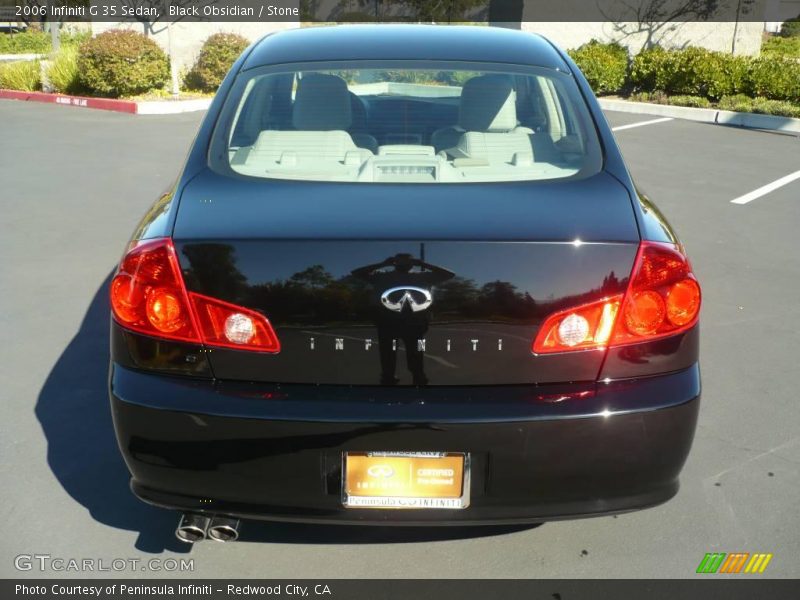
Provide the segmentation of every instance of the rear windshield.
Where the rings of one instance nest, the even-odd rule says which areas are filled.
[[[252,177],[317,181],[443,183],[565,179],[597,173],[601,166],[601,152],[590,115],[572,77],[555,71],[526,69],[515,72],[470,68],[449,68],[445,65],[371,65],[367,68],[335,69],[328,65],[265,72],[249,71],[240,75],[226,103],[229,127],[217,128],[217,147],[233,172]]]

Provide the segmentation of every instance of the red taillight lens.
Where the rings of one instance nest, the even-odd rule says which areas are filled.
[[[200,339],[191,312],[174,249],[169,240],[158,239],[136,243],[124,257],[110,287],[111,305],[114,316],[124,327],[140,333],[177,340],[200,343]]]
[[[617,322],[609,345],[627,344],[677,334],[690,328],[696,323],[701,303],[700,287],[691,271],[689,263],[685,256],[672,244],[642,241],[622,308],[622,317]]]
[[[278,338],[266,317],[254,311],[195,293],[187,294],[173,245],[168,238],[135,243],[123,259],[110,287],[110,296],[113,315],[122,326],[137,332],[160,338],[197,343],[213,346],[274,353],[280,350]]]
[[[550,316],[541,327],[533,345],[533,351],[537,354],[601,348],[606,346],[613,330],[615,320],[623,297],[619,295],[593,303],[558,312]]]
[[[672,244],[642,241],[638,251],[627,292],[624,296],[616,296],[585,305],[555,313],[546,319],[531,347],[536,354],[595,349],[638,342],[676,334],[691,328],[696,323],[701,303],[700,288],[684,255]]]

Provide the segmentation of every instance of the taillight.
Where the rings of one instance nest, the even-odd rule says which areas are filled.
[[[159,338],[205,344],[211,346],[275,353],[280,351],[279,341],[269,321],[260,313],[212,298],[193,293],[187,294],[174,248],[170,239],[163,238],[135,243],[123,258],[110,286],[110,297],[113,316],[124,328]]]
[[[698,283],[685,256],[673,244],[653,242],[642,242],[639,250],[621,312],[621,318],[617,321],[610,344],[617,345],[632,343],[673,335],[689,329],[697,322],[701,301],[701,291]]]
[[[110,287],[111,306],[114,316],[119,323],[130,330],[158,337],[199,343],[199,337],[182,279],[174,249],[169,240],[159,239],[136,243],[123,258]]]
[[[676,334],[689,329],[696,323],[701,303],[700,288],[685,256],[672,244],[653,242],[642,242],[637,253],[628,288],[624,296],[615,296],[555,313],[546,319],[532,345],[533,352],[537,354],[595,349],[644,341]]]

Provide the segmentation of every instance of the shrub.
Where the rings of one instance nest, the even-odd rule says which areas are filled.
[[[645,91],[664,90],[665,84],[666,65],[668,53],[662,48],[657,46],[643,50],[632,59],[630,71],[630,79],[631,83],[637,91]]]
[[[800,106],[787,102],[780,101],[761,98],[751,98],[741,94],[739,95],[723,97],[718,103],[719,109],[740,112],[747,112],[796,118],[800,118]]]
[[[35,91],[41,89],[40,63],[37,61],[19,61],[0,64],[0,88],[23,91]]]
[[[0,54],[42,54],[50,51],[50,35],[43,32],[27,31],[11,34],[0,34]]]
[[[631,81],[636,89],[646,91],[658,90],[675,95],[703,96],[713,99],[743,91],[746,87],[749,59],[693,47],[680,50],[667,50],[656,48],[645,50],[634,58],[631,70]]]
[[[209,37],[204,43],[196,63],[187,74],[184,83],[187,88],[210,92],[215,92],[234,62],[249,44],[248,40],[240,35],[228,33],[218,33]]]
[[[716,100],[723,96],[740,93],[745,89],[750,58],[741,56],[736,56],[719,52],[704,51],[695,54],[694,59],[691,64],[691,74],[693,81],[689,87],[692,91],[687,93],[697,94]]]
[[[81,92],[81,87],[79,79],[78,58],[78,50],[73,46],[65,46],[59,51],[45,71],[46,78],[54,90],[60,93],[76,94]]]
[[[796,17],[788,20],[783,23],[781,28],[780,35],[783,37],[791,38],[792,37],[800,37],[800,14]]]
[[[168,83],[170,75],[168,58],[158,45],[152,40],[141,34],[127,30],[110,30],[86,41],[80,46],[78,59],[79,81],[82,86],[98,95],[113,97],[126,96],[143,93],[162,87]]]
[[[570,51],[570,55],[584,74],[593,90],[597,94],[609,94],[619,92],[625,85],[627,76],[629,59],[627,49],[616,43],[605,44],[593,40],[575,50]]]
[[[761,96],[769,99],[796,102],[800,102],[800,63],[792,59],[759,58],[751,61],[747,77],[747,85],[744,93],[753,96]]]

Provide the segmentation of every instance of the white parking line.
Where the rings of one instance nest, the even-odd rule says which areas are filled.
[[[626,125],[619,126],[612,128],[612,131],[619,131],[638,127],[655,124],[671,121],[674,119],[672,118],[659,118],[657,119],[649,120]]]
[[[781,178],[775,181],[737,198],[731,201],[731,203],[738,204],[746,204],[754,200],[780,188],[796,180],[800,179],[800,170],[791,174]]]

